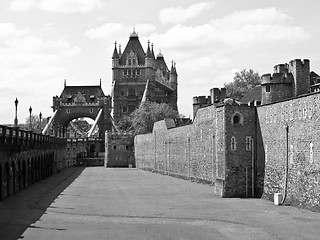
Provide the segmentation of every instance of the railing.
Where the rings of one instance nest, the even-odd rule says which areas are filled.
[[[0,146],[4,151],[8,146],[8,150],[12,150],[17,151],[23,149],[45,148],[51,145],[55,145],[66,144],[66,140],[64,139],[42,134],[24,130],[15,127],[11,127],[0,125]]]

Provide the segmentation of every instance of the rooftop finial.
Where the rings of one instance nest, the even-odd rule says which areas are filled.
[[[133,29],[133,31],[130,36],[131,37],[138,37],[138,35],[135,30],[135,26]]]
[[[100,79],[100,88],[101,86],[101,77]]]
[[[66,79],[64,79],[64,87],[66,87]]]

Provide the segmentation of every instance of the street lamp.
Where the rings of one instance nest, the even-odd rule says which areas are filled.
[[[15,116],[14,123],[14,127],[18,127],[17,111],[18,101],[17,97],[15,101],[14,100],[15,106]]]
[[[30,131],[32,129],[31,116],[32,110],[31,105],[29,109],[30,117],[30,126],[29,124]]]
[[[40,126],[39,125],[40,130],[40,134],[41,132],[41,123],[42,117],[42,113],[40,111],[39,117],[40,121],[40,125],[39,123]]]

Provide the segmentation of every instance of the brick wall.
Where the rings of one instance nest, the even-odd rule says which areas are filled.
[[[286,196],[286,203],[300,207],[305,207],[314,210],[320,211],[320,190],[319,186],[320,176],[320,95],[319,93],[268,105],[257,107],[260,128],[264,146],[260,148],[258,154],[261,158],[265,157],[265,163],[264,198],[272,200],[275,193],[281,193]]]

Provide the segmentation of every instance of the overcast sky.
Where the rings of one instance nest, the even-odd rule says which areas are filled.
[[[0,111],[0,123],[13,123],[14,115],[14,101],[17,96],[19,101],[18,110],[19,123],[24,123],[29,114],[28,110],[31,105],[34,114],[42,113],[44,117],[52,115],[52,97],[61,94],[65,78],[68,85],[98,85],[101,77],[102,87],[106,95],[110,94],[111,84],[111,58],[116,40],[124,48],[134,27],[138,34],[142,46],[146,50],[148,40],[153,43],[156,55],[161,50],[170,68],[172,59],[176,62],[178,77],[178,107],[180,113],[192,117],[192,96],[208,95],[211,87],[222,87],[224,83],[232,81],[235,72],[244,69],[252,69],[262,74],[272,72],[274,65],[287,62],[295,58],[310,59],[312,70],[320,74],[320,17],[319,10],[320,4],[318,0],[297,1],[293,0],[225,0],[207,1],[185,0],[134,0],[17,0],[13,1],[1,0],[0,5],[0,100],[2,104]]]

